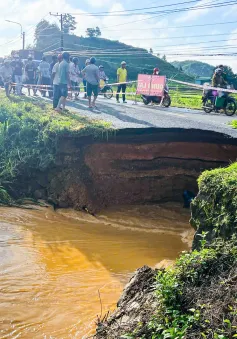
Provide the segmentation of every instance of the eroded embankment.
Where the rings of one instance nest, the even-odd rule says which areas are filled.
[[[199,179],[199,194],[191,204],[192,214],[192,223],[197,230],[193,244],[195,249],[190,252],[185,252],[178,258],[174,267],[164,270],[155,271],[145,266],[137,271],[125,289],[118,303],[118,307],[111,316],[99,322],[95,338],[100,339],[126,338],[133,339],[139,338],[146,339],[200,339],[204,338],[209,339],[217,338],[222,339],[235,338],[237,334],[237,303],[236,299],[237,291],[237,241],[236,234],[237,228],[236,217],[237,195],[237,162],[228,167],[204,172]]]
[[[20,185],[19,189],[27,194],[31,192],[37,198],[46,198],[59,207],[72,207],[78,209],[87,209],[93,212],[112,205],[173,201],[182,201],[182,194],[185,189],[197,193],[197,185],[196,181],[201,172],[205,170],[228,165],[231,161],[235,161],[237,156],[237,141],[215,132],[196,130],[174,129],[133,129],[118,131],[107,140],[96,141],[90,137],[60,137],[57,146],[56,163],[46,171],[34,173],[30,179],[23,176],[19,179]]]

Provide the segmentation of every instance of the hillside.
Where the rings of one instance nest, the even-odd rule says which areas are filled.
[[[143,73],[152,74],[153,69],[157,67],[161,70],[161,75],[165,75],[168,77],[174,77],[179,80],[184,80],[190,82],[194,82],[194,77],[190,76],[178,70],[171,64],[151,54],[145,49],[133,47],[120,42],[99,37],[80,37],[73,34],[64,34],[64,49],[70,51],[72,55],[78,56],[80,61],[80,66],[83,67],[86,59],[94,55],[97,59],[97,65],[101,64],[105,66],[106,73],[111,80],[116,80],[116,71],[122,60],[127,61],[129,80],[136,80],[138,73]],[[46,52],[47,53],[60,46],[60,32],[58,26],[54,25],[50,25],[47,21],[42,21],[37,26],[35,34],[35,46],[37,50]],[[45,32],[41,35],[42,30]]]
[[[129,79],[133,80],[137,79],[137,73],[143,73],[152,74],[154,67],[158,67],[161,71],[161,75],[165,75],[168,77],[175,77],[177,79],[193,82],[193,78],[179,71],[171,64],[147,52],[147,50],[127,45],[120,42],[101,38],[90,38],[78,37],[73,35],[69,35],[66,40],[65,44],[65,48],[72,50],[72,49],[76,50],[76,55],[86,55],[87,57],[93,55],[98,59],[98,63],[104,65],[106,71],[111,79],[115,79],[117,67],[120,65],[121,61],[126,60],[128,67]]]
[[[182,68],[183,72],[191,76],[200,77],[211,77],[213,73],[214,66],[213,66],[209,64],[194,60],[187,60],[185,61],[177,61],[171,62],[172,65],[178,69]]]

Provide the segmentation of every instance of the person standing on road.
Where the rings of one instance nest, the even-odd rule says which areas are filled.
[[[118,104],[120,102],[119,99],[119,94],[121,91],[122,89],[122,95],[123,103],[126,103],[126,99],[125,94],[126,90],[127,74],[126,63],[125,61],[121,62],[121,66],[117,71],[117,81],[119,84],[117,90],[116,99]]]
[[[46,57],[43,57],[42,60],[39,65],[40,77],[41,81],[41,85],[46,86],[48,87],[42,89],[42,96],[45,98],[47,90],[49,93],[50,81],[50,64],[46,61]]]
[[[52,58],[52,62],[50,64],[50,74],[52,75],[53,68],[54,66],[58,61],[58,56],[57,55],[53,55]]]
[[[99,73],[99,68],[95,65],[96,61],[96,60],[93,56],[90,60],[90,64],[86,66],[82,72],[85,76],[85,77],[87,84],[87,94],[89,102],[89,108],[97,107],[95,105],[95,104],[99,91],[99,84],[100,80]],[[91,98],[93,92],[94,96],[93,102],[91,102]]]
[[[51,87],[48,89],[50,89],[49,92],[49,97],[52,98],[53,96],[53,87],[52,76],[52,72],[54,65],[58,62],[58,58],[57,55],[53,55],[52,58],[52,62],[50,64],[50,71],[51,83]]]
[[[26,82],[28,85],[28,94],[30,97],[30,89],[33,88],[33,94],[36,95],[36,86],[35,88],[36,80],[36,67],[31,56],[29,56],[28,59],[28,61],[25,67]]]
[[[87,91],[87,84],[86,79],[84,74],[83,79],[84,93],[84,98],[87,98],[87,93],[86,95]],[[87,59],[85,63],[85,66],[88,66],[90,63],[90,59]]]
[[[56,109],[55,110],[59,112],[61,112],[61,109],[65,110],[67,95],[68,97],[68,87],[71,87],[70,78],[69,64],[70,60],[70,56],[68,52],[64,52],[62,55],[62,61],[59,65],[59,82],[60,98]]]
[[[53,108],[56,109],[58,105],[59,100],[61,95],[60,96],[59,81],[59,66],[62,60],[62,54],[59,54],[58,57],[58,61],[54,66],[52,70],[52,74],[53,92]]]
[[[12,79],[13,74],[13,70],[12,68],[9,60],[4,60],[4,64],[3,65],[0,69],[0,76],[4,85],[5,91],[8,98],[10,97],[10,86]]]
[[[79,65],[78,67],[79,62],[78,58],[74,57],[72,60],[72,63],[70,63],[70,77],[72,88],[72,97],[73,95],[73,90],[75,93],[75,100],[78,100],[79,93],[80,91],[80,86],[79,88],[80,82],[80,74]]]
[[[13,69],[13,81],[15,82],[16,86],[16,94],[18,95],[22,95],[22,87],[23,69],[23,63],[20,59],[18,55],[14,57],[16,58],[14,59],[16,60],[12,61],[11,66]]]

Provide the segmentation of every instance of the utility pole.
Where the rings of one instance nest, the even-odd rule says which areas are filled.
[[[8,20],[4,20],[10,23],[13,23],[19,25],[21,29],[21,34],[23,50],[25,49],[25,32],[23,32],[22,24],[14,21]]]
[[[50,12],[49,14],[52,16],[59,17],[60,17],[60,22],[61,38],[61,44],[60,42],[61,47],[61,51],[65,50],[64,49],[64,39],[63,24],[63,14],[55,13],[55,14]]]
[[[25,50],[25,32],[23,32],[22,35],[22,39],[23,41],[22,40],[23,44],[23,50]]]

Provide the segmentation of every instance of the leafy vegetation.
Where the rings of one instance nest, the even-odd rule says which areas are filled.
[[[10,101],[0,94],[0,151],[1,155],[0,164],[0,186],[9,187],[14,183],[19,175],[29,176],[33,170],[44,170],[54,162],[57,149],[57,141],[62,136],[82,136],[91,135],[95,138],[101,138],[104,131],[110,132],[110,124],[99,121],[93,121],[79,116],[72,113],[63,114],[57,114],[52,110],[50,106],[37,100],[33,101],[29,99],[15,99]],[[0,200],[8,200],[5,189],[0,188]]]
[[[231,126],[236,129],[237,129],[237,120],[233,120],[231,123]]]
[[[223,339],[232,338],[236,333],[237,318],[236,287],[231,290],[231,281],[233,285],[236,279],[237,259],[237,246],[236,237],[228,242],[217,240],[207,248],[205,245],[205,238],[201,250],[183,254],[177,261],[175,268],[165,271],[159,271],[157,277],[157,292],[161,306],[157,314],[149,326],[152,331],[152,339],[161,339],[169,338],[173,339],[192,338],[216,338]],[[221,299],[226,295],[226,299]]]
[[[178,69],[183,70],[186,74],[197,77],[211,77],[213,73],[215,67],[207,63],[202,62],[195,60],[187,60],[185,61],[176,61],[172,62],[172,65],[176,67]]]
[[[94,37],[99,37],[101,36],[101,32],[99,27],[98,26],[95,28],[87,28],[86,33],[87,36],[91,38]]]
[[[221,239],[216,239],[211,245],[207,245],[205,238],[205,234],[203,234],[200,251],[195,250],[191,252],[184,252],[177,261],[175,266],[167,270],[159,270],[157,274],[156,292],[159,302],[159,306],[157,311],[145,329],[138,328],[135,332],[126,338],[137,338],[138,333],[144,333],[138,338],[145,339],[204,339],[227,339],[237,337],[237,303],[236,298],[237,288],[236,284],[237,262],[237,240],[235,236],[227,242]]]
[[[186,61],[175,61],[171,63],[174,66],[181,71],[182,71],[191,76],[198,77],[212,77],[214,69],[218,66],[214,66],[195,60],[188,60]],[[228,83],[233,85],[235,89],[236,87],[237,89],[237,75],[233,72],[232,68],[227,65],[225,65],[225,70],[226,76]]]
[[[203,231],[208,232],[207,239],[211,241],[214,237],[222,237],[227,240],[231,235],[236,233],[237,229],[237,220],[236,216],[237,206],[237,163],[235,163],[226,168],[216,169],[209,171],[205,171],[200,177],[198,181],[199,187],[199,194],[196,199],[192,203],[192,212],[191,225],[197,229],[199,234]]]

